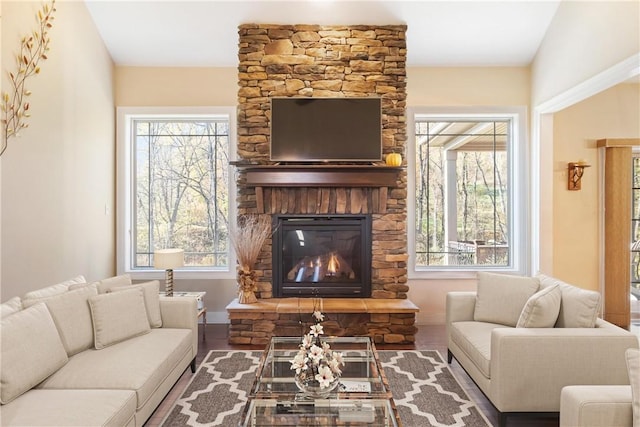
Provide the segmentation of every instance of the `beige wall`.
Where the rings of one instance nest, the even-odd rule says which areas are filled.
[[[237,102],[237,67],[217,68],[144,67],[131,67],[117,66],[115,70],[115,103],[116,107],[167,106],[222,106],[235,106]],[[176,272],[174,278],[174,289],[181,291],[207,291],[204,301],[208,311],[209,322],[227,322],[225,306],[236,296],[236,283],[234,279],[182,279],[180,272]],[[163,283],[163,275],[157,277]]]
[[[409,107],[429,107],[433,106],[454,107],[481,106],[485,107],[502,106],[528,106],[530,99],[530,72],[528,67],[444,68],[408,68],[407,84],[408,102]],[[417,324],[442,324],[445,320],[445,302],[447,291],[476,290],[476,279],[409,279],[409,298],[421,308],[417,318]]]
[[[115,77],[116,85],[115,97],[117,106],[125,106],[130,107],[141,106],[235,106],[237,102],[237,71],[236,67],[218,68],[173,68],[123,67],[116,67]]]
[[[608,138],[640,138],[640,84],[621,84],[559,112],[554,115],[553,196],[553,218],[554,238],[553,275],[587,289],[600,290],[599,273],[601,257],[599,235],[599,177],[602,173],[598,163],[599,152],[596,146],[597,139]],[[582,182],[582,191],[567,191],[567,162],[583,159],[593,166],[586,170]]]
[[[408,106],[510,106],[521,105],[528,106],[530,98],[530,71],[527,67],[447,68],[415,68],[407,68]],[[219,106],[236,105],[237,89],[237,68],[200,68],[196,69],[116,67],[116,106],[212,105]],[[422,309],[417,318],[419,323],[444,323],[444,304],[446,293],[450,290],[460,290],[475,289],[476,280],[410,280],[409,297]],[[177,272],[175,280],[177,289],[207,291],[205,302],[208,308],[210,321],[224,320],[226,306],[235,295],[236,285],[234,280],[194,280],[180,279]]]
[[[42,72],[30,81],[29,88],[32,92],[30,126],[19,138],[10,140],[10,145],[2,157],[1,182],[2,300],[83,273],[89,280],[101,278],[114,273],[114,139],[115,131],[112,74],[113,64],[96,30],[83,2],[58,2],[54,28],[50,30],[51,46],[48,60],[42,64]],[[14,66],[13,56],[19,47],[20,36],[30,33],[36,26],[35,14],[42,2],[2,2],[2,61],[5,69]],[[6,78],[1,82],[6,89]]]
[[[510,106],[521,105],[528,106],[530,102],[530,71],[528,67],[473,67],[461,68],[439,67],[434,68],[420,67],[409,67],[407,71],[407,102],[409,106]]]

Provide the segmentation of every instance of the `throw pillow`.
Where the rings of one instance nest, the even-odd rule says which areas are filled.
[[[91,296],[97,295],[96,288],[89,286],[85,286],[78,289],[46,298],[24,300],[25,308],[41,302],[45,303],[52,317],[60,335],[62,342],[69,357],[82,351],[93,347],[94,341],[92,322],[88,301]]]
[[[158,328],[162,326],[162,322],[159,297],[159,281],[157,280],[135,284],[130,286],[116,287],[111,288],[108,292],[113,292],[131,289],[137,287],[142,289],[144,293],[145,306],[149,323],[152,328]]]
[[[583,289],[564,282],[558,279],[539,273],[536,277],[540,280],[541,288],[557,285],[560,287],[562,294],[562,301],[556,327],[571,328],[591,328],[595,326],[601,303],[601,295],[597,292]]]
[[[129,285],[132,283],[131,278],[129,274],[125,274],[116,276],[99,281],[97,285],[98,293],[100,294],[107,293],[111,288]]]
[[[538,280],[530,277],[515,276],[503,274],[480,272],[478,275],[478,287],[474,315],[474,320],[484,322],[495,323],[515,327],[519,319],[521,313],[528,299],[538,290],[539,284]]]
[[[68,358],[53,320],[45,304],[40,303],[0,320],[0,335],[2,339],[0,362],[0,403],[7,404],[22,394],[34,387],[67,363]]]
[[[14,297],[3,303],[0,306],[0,319],[4,318],[14,313],[21,311],[23,307],[20,297]]]
[[[89,300],[93,324],[96,349],[101,349],[133,337],[150,332],[150,327],[147,317],[142,289],[138,287],[133,289],[93,296]]]
[[[23,299],[37,298],[41,298],[56,295],[67,291],[70,285],[81,283],[86,283],[84,276],[80,275],[73,278],[57,284],[53,285],[37,290],[25,293]]]
[[[560,309],[562,293],[558,285],[552,287],[544,288],[530,297],[525,305],[519,318],[516,327],[533,328],[553,328],[556,322]]]
[[[632,394],[632,401],[633,427],[640,427],[640,349],[627,349],[625,354]]]

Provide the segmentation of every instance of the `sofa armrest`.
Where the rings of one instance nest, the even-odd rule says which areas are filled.
[[[198,329],[197,302],[195,298],[191,297],[172,297],[160,296],[160,306],[162,321],[162,328],[188,329],[192,329],[193,357],[195,358],[197,354],[198,342]]]
[[[459,321],[470,321],[474,320],[474,316],[476,297],[476,292],[463,292],[459,291],[457,292],[448,292],[446,298],[446,324],[448,325],[451,323]]]
[[[608,426],[631,427],[633,423],[631,386],[612,386],[567,386],[562,389],[560,407],[560,427],[595,427]]]
[[[590,328],[495,328],[491,334],[490,390],[491,400],[500,411],[560,411],[560,393],[563,387],[569,385],[599,384],[608,385],[628,385],[629,381],[624,354],[627,348],[638,348],[638,338],[629,332],[617,327],[598,327]]]

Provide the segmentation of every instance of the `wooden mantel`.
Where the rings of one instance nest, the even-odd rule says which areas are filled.
[[[233,162],[231,163],[244,173],[246,186],[255,188],[257,211],[264,212],[264,188],[375,188],[378,193],[376,200],[376,211],[382,213],[386,212],[388,188],[397,187],[403,167],[395,167],[383,165],[340,165],[336,164],[308,165],[261,165]]]
[[[246,184],[250,186],[263,187],[392,187],[396,186],[398,175],[403,168],[378,165],[251,165],[236,164],[235,166],[246,171]]]

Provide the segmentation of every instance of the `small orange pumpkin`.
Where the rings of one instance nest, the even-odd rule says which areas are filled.
[[[391,153],[386,156],[386,165],[391,166],[400,166],[402,163],[402,158],[401,154],[397,153]]]

